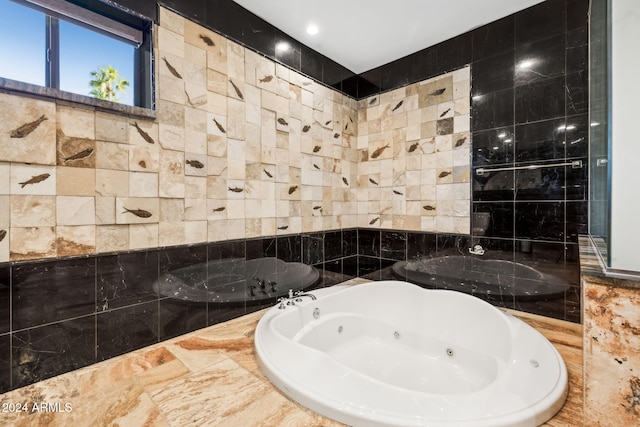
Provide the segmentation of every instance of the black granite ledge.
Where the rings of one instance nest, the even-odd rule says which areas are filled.
[[[136,117],[150,119],[155,119],[157,115],[156,111],[140,107],[126,105],[114,102],[107,101],[91,97],[22,82],[0,77],[0,93],[13,94],[23,96],[30,96],[36,98],[63,104],[67,103],[73,106],[89,107],[98,111],[121,114],[132,117]]]

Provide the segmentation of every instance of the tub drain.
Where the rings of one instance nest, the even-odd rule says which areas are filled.
[[[394,334],[394,338],[399,339],[400,337],[400,333],[397,331],[395,331]]]
[[[446,351],[447,356],[452,357],[454,356],[454,350],[450,348],[447,348]]]

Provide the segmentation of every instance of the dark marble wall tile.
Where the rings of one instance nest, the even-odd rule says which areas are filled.
[[[407,232],[396,232],[383,230],[380,234],[380,255],[382,258],[396,260],[406,260],[407,254]]]
[[[512,239],[502,239],[483,236],[472,236],[470,247],[480,244],[486,252],[481,257],[481,259],[500,260],[505,261],[514,262],[514,252],[516,249],[516,242]],[[511,273],[515,275],[515,271]]]
[[[492,129],[485,131],[474,132],[472,136],[472,166],[483,166],[512,163],[514,160],[514,126],[501,127],[503,128]]]
[[[158,338],[160,342],[207,326],[207,303],[203,302],[183,301],[178,299],[164,298],[159,301],[159,334]]]
[[[515,126],[515,158],[516,162],[526,162],[544,160],[561,159],[565,157],[565,147],[566,121],[562,118]]]
[[[379,275],[379,271],[381,268],[381,259],[378,257],[358,255],[357,258],[357,277],[362,277],[369,278],[372,280],[379,280],[375,275]]]
[[[98,313],[96,322],[97,346],[97,360],[102,361],[158,342],[158,301],[154,301]]]
[[[475,61],[472,66],[472,96],[476,96],[506,89],[512,88],[514,84],[515,71],[514,66],[514,51],[510,50],[488,58]]]
[[[484,172],[481,176],[474,172],[472,183],[472,196],[474,202],[491,201],[510,201],[514,200],[514,188],[515,184],[514,179],[515,172],[511,170],[509,171],[488,172]]]
[[[11,328],[11,269],[9,265],[0,265],[0,335],[9,332]]]
[[[384,65],[381,70],[381,83],[380,87],[382,92],[406,85],[410,83],[410,73],[409,73],[411,62],[411,58],[407,57],[404,57]]]
[[[574,201],[567,201],[566,206],[566,225],[567,241],[574,243],[578,243],[578,236],[588,234],[588,201],[572,202]]]
[[[156,2],[162,6],[178,11],[183,15],[201,22],[206,22],[205,20],[207,8],[207,2],[195,2],[187,0],[160,0]],[[146,3],[138,1],[135,3]],[[217,3],[226,3],[224,2],[214,2]],[[215,17],[215,14],[211,15]]]
[[[286,236],[278,237],[276,242],[277,248],[276,252],[279,260],[280,259],[287,262],[302,262],[302,236],[298,235],[294,236]]]
[[[564,33],[566,28],[566,13],[565,0],[548,0],[531,7],[525,10],[515,14],[515,42],[516,48],[523,45]]]
[[[565,182],[566,188],[565,199],[569,201],[570,200],[581,201],[588,200],[588,177],[589,171],[587,166],[588,162],[588,158],[583,158],[582,161],[583,167],[579,168],[575,168],[571,166],[565,166]],[[568,216],[566,220],[571,220]]]
[[[349,276],[354,277],[358,277],[358,261],[359,255],[354,255],[346,257],[342,260],[342,273]]]
[[[380,230],[370,229],[358,229],[358,255],[363,255],[380,257]]]
[[[448,72],[462,67],[472,61],[472,36],[470,31],[447,40],[435,46],[437,53],[438,66],[442,72]]]
[[[76,259],[49,261],[34,263],[15,264],[12,268],[12,316],[13,330],[21,329],[95,313],[96,306],[95,258],[80,258]]]
[[[5,334],[0,336],[0,393],[4,393],[11,390],[11,334]]]
[[[565,235],[565,203],[559,201],[555,202],[520,202],[515,204],[515,237],[519,239],[526,239],[550,241],[564,241]]]
[[[537,81],[533,83],[516,87],[515,92],[515,120],[517,124],[543,120],[564,116],[565,112],[565,79],[563,75],[559,77]]]
[[[218,242],[210,243],[207,247],[207,261],[216,261],[228,259],[245,259],[246,247],[249,243],[254,241],[234,240],[236,241]],[[247,259],[251,259],[248,256]]]
[[[588,71],[581,71],[579,72],[570,74],[566,76],[566,114],[568,115],[583,114],[589,112],[589,104]]]
[[[472,31],[473,60],[486,58],[514,49],[515,15],[511,15],[478,28]]]
[[[323,82],[323,70],[324,58],[321,54],[310,48],[306,46],[302,45],[301,48],[301,66],[300,71],[304,74],[317,80]]]
[[[576,158],[587,157],[589,154],[589,130],[590,128],[588,115],[583,115],[568,117],[566,123],[566,156],[569,158]]]
[[[407,232],[407,260],[416,259],[426,257],[431,257],[436,252],[437,246],[437,238],[435,233],[429,233]]]
[[[527,170],[517,170],[515,176],[515,196],[516,200],[561,200],[565,199],[565,166],[559,166],[557,167],[541,167],[537,169]]]
[[[409,70],[408,70],[410,82],[417,82],[439,74],[441,74],[438,62],[437,50],[432,48],[427,48],[410,55],[407,57],[409,62]]]
[[[481,95],[473,96],[471,101],[472,107],[472,131],[477,131],[513,125],[514,121],[514,89],[507,89],[500,91]]]
[[[559,35],[536,42],[524,45],[515,51],[515,84],[518,85],[528,84],[564,75],[565,69],[565,34],[559,34]]]
[[[498,238],[512,238],[514,234],[514,206],[513,202],[489,202],[485,203],[479,202],[473,202],[473,211],[474,217],[472,234],[483,236]],[[474,219],[482,217],[475,214],[489,214],[489,224],[487,228]]]
[[[342,231],[338,230],[339,231],[332,231],[324,233],[324,237],[323,241],[324,247],[324,260],[326,261],[335,260],[343,257],[343,246]]]
[[[463,255],[469,252],[468,251],[470,241],[469,236],[461,235],[437,234],[437,253],[433,256],[456,255]]]
[[[566,45],[566,59],[565,70],[566,74],[582,71],[588,69],[589,54],[588,39],[588,32],[586,28],[580,28],[567,34]]]
[[[115,255],[99,256],[96,260],[96,267],[97,271],[96,282],[97,293],[96,298],[96,312],[157,299],[157,295],[152,287],[159,277],[158,251],[139,251],[139,252],[123,253]]]
[[[345,257],[356,255],[358,254],[358,229],[351,229],[347,230],[343,230],[342,233],[342,252]]]
[[[263,239],[252,239],[246,241],[246,259],[250,260],[251,259],[267,257],[277,257],[277,242],[276,238],[265,238]]]
[[[324,262],[325,257],[324,250],[324,237],[323,233],[313,233],[311,234],[306,234],[302,236],[302,262],[305,264],[312,265]]]
[[[95,316],[84,316],[65,321],[29,329],[13,333],[11,342],[12,354],[12,388],[18,388],[48,378],[83,367],[96,362],[95,345]]]

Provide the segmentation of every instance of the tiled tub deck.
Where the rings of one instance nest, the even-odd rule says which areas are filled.
[[[171,426],[180,427],[188,425],[209,426],[341,426],[341,424],[318,415],[296,404],[280,393],[261,373],[254,353],[253,336],[257,322],[264,313],[264,310],[203,329],[0,395],[1,425],[24,426]],[[569,397],[564,407],[546,426],[581,426],[583,422],[582,327],[578,324],[515,311],[510,311],[545,335],[556,347],[563,356],[569,372]],[[360,283],[364,279],[355,279],[347,283]],[[19,408],[26,411],[13,412]]]

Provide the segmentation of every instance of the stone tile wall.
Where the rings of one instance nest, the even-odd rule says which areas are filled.
[[[408,230],[434,231],[470,234],[470,99],[470,68],[462,69],[361,100],[358,107],[358,139],[359,163],[358,226]]]
[[[0,262],[99,253],[365,226],[461,233],[469,233],[469,68],[367,99],[360,103],[161,7],[155,45],[156,118],[129,115],[58,100],[37,99],[10,92],[0,94]],[[366,129],[358,140],[358,127]]]

